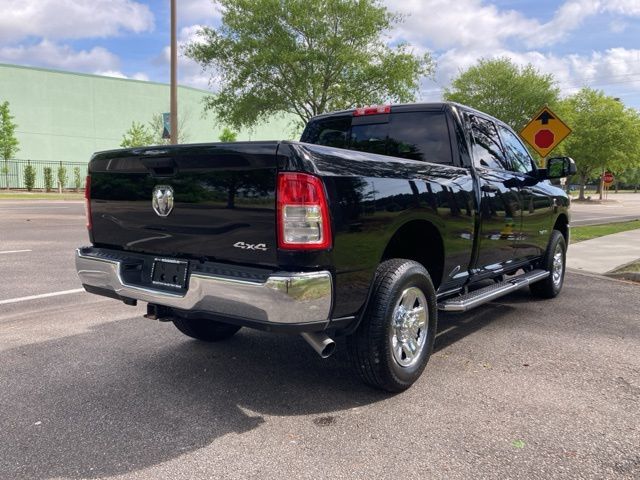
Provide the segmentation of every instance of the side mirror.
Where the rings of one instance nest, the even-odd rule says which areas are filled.
[[[570,157],[552,157],[547,160],[546,169],[546,178],[551,179],[561,178],[570,176],[576,174],[577,168],[574,160]]]

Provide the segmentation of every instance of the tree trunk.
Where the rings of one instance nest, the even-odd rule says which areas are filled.
[[[584,191],[585,193],[586,176],[581,174],[580,177],[579,199],[579,200],[583,201],[585,200]]]

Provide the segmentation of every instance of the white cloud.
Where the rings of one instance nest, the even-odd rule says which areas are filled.
[[[603,3],[602,8],[607,11],[624,15],[631,16],[640,16],[640,2],[637,0],[608,0]]]
[[[209,21],[221,18],[220,7],[215,2],[215,0],[181,0],[177,6],[177,12],[178,18],[181,23],[188,23]]]
[[[149,77],[146,73],[142,72],[136,72],[138,73],[134,73],[131,77],[132,79],[142,81],[149,81]]]
[[[552,45],[567,37],[567,35],[579,27],[585,19],[598,13],[601,9],[599,1],[589,0],[570,0],[561,5],[550,21],[542,24],[538,24],[533,30],[521,32],[521,35],[526,39],[529,46],[545,46]]]
[[[191,25],[181,28],[178,37],[178,80],[180,84],[202,89],[215,91],[217,88],[217,83],[215,79],[211,80],[211,76],[208,72],[204,72],[199,64],[186,56],[183,52],[186,45],[193,42],[201,42],[202,38],[197,33],[202,29],[202,25]],[[158,60],[162,64],[168,66],[170,62],[170,47],[166,46],[162,51],[162,53]]]
[[[415,45],[426,45],[438,49],[455,47],[488,48],[496,47],[508,38],[518,35],[522,32],[535,28],[536,22],[525,17],[520,13],[512,10],[502,11],[492,5],[487,5],[480,0],[458,0],[454,2],[447,0],[385,0],[390,10],[405,15],[404,22],[397,27],[393,33],[394,40],[403,40]]]
[[[67,45],[63,45],[47,40],[42,40],[38,44],[0,47],[0,61],[15,64],[51,67],[66,70],[86,72],[105,71],[116,72],[119,68],[120,62],[117,56],[103,47],[94,47],[89,50],[75,50]]]
[[[148,81],[149,79],[148,75],[142,72],[138,72],[132,75],[133,76],[128,76],[119,70],[98,70],[91,72],[97,75],[125,79],[131,79],[143,81]]]
[[[404,40],[416,46],[425,45],[437,49],[460,48],[485,49],[499,48],[514,41],[522,41],[530,48],[553,45],[565,39],[580,26],[587,18],[604,13],[627,16],[640,16],[640,0],[569,0],[560,5],[550,20],[544,23],[532,18],[527,18],[521,11],[501,9],[482,0],[458,0],[454,2],[447,0],[384,0],[390,10],[405,15],[405,21],[393,30],[392,35],[393,40]]]
[[[94,72],[97,75],[124,79],[128,78],[125,74],[118,70],[98,70]]]
[[[153,30],[154,18],[148,5],[132,0],[3,0],[2,14],[0,16],[0,40],[15,42],[28,37],[42,37],[50,39],[92,38],[112,36],[124,31],[138,33]]]

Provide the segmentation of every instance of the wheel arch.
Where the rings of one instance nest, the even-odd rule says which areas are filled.
[[[557,230],[561,232],[568,246],[569,240],[569,221],[568,216],[564,213],[560,213],[557,217],[554,223],[553,230]]]
[[[424,266],[429,273],[436,291],[443,279],[445,253],[443,238],[437,227],[429,221],[424,219],[414,219],[406,222],[397,228],[387,243],[378,263],[394,258],[402,258],[416,261]]]

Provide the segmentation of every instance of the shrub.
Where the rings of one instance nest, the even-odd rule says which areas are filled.
[[[52,190],[53,182],[52,168],[50,167],[45,167],[44,170],[44,178],[45,188],[46,192],[50,192]]]
[[[25,186],[30,193],[35,186],[36,174],[35,168],[29,162],[24,168],[24,180]]]
[[[74,179],[74,183],[75,191],[78,192],[82,185],[82,181],[80,173],[80,168],[78,167],[74,167],[73,171]]]
[[[64,167],[61,162],[58,168],[57,173],[57,177],[60,190],[64,190],[68,180],[67,171],[66,167]]]

